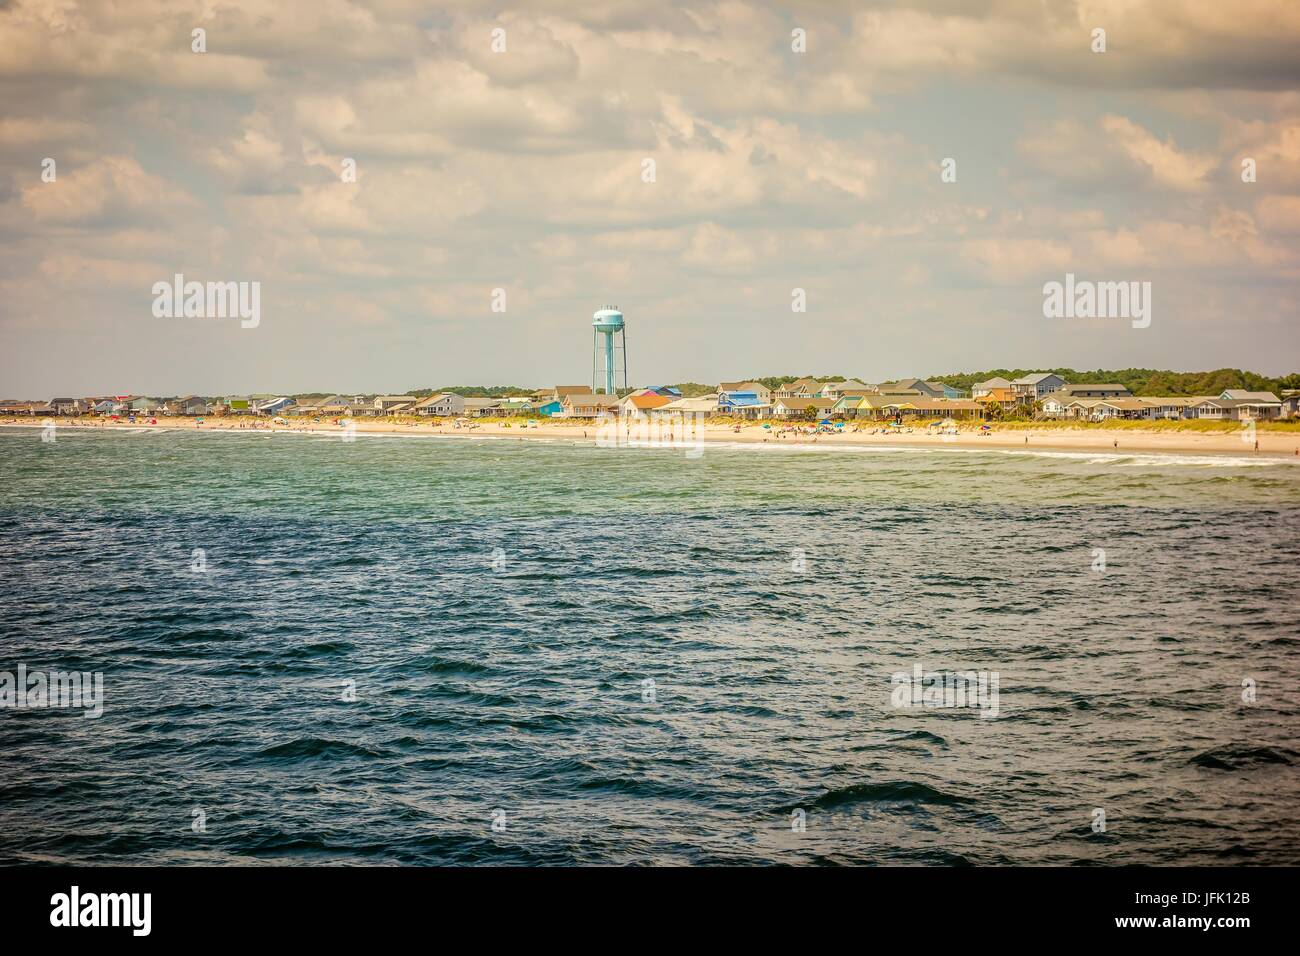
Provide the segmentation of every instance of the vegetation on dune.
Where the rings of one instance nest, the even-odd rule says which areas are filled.
[[[1111,418],[1101,422],[1074,420],[1012,421],[996,424],[999,429],[1014,431],[1024,430],[1047,431],[1123,431],[1165,433],[1170,432],[1220,434],[1247,434],[1244,422],[1186,419],[1144,420],[1140,419],[1132,420]],[[1300,420],[1265,420],[1254,423],[1256,432],[1300,436]]]

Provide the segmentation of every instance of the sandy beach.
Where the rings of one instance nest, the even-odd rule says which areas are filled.
[[[900,430],[882,428],[878,423],[850,423],[832,433],[808,434],[809,426],[771,421],[769,429],[757,421],[744,424],[713,422],[688,437],[689,443],[765,443],[787,447],[816,446],[918,446],[979,448],[1161,453],[1197,453],[1242,456],[1300,457],[1300,431],[1259,428],[1255,434],[1258,450],[1243,430],[1206,431],[1172,428],[1109,428],[1023,424],[993,424],[989,432],[981,432],[978,424],[963,424],[956,434],[942,435],[917,426]],[[629,425],[630,433],[614,433],[598,422],[557,420],[457,423],[449,420],[405,421],[390,419],[356,419],[352,425],[357,435],[398,436],[424,435],[446,437],[538,440],[609,441],[612,435],[621,434],[639,443],[682,444],[684,436],[666,424],[649,426],[653,431],[637,433],[638,424]],[[147,418],[133,423],[100,419],[56,419],[56,429],[90,429],[131,432],[164,431],[322,433],[343,434],[344,428],[333,421],[291,421],[280,425],[264,419],[160,418],[152,425]],[[44,422],[13,418],[0,421],[2,427],[41,429]]]

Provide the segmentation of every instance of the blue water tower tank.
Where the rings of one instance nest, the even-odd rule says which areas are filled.
[[[622,330],[624,326],[624,316],[620,311],[610,308],[602,308],[594,313],[593,326],[597,331],[606,332],[616,332]]]

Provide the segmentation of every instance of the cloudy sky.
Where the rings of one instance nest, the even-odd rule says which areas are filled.
[[[878,379],[995,367],[1242,367],[1273,374],[1300,370],[1300,4],[1290,0],[939,0],[869,4],[545,0],[524,4],[339,0],[0,0],[0,398],[103,393],[389,391],[457,383],[547,384],[590,380],[590,313],[608,302],[627,313],[630,378],[640,384],[788,373],[836,373]],[[1140,330],[1124,319],[1044,319],[1043,284],[1070,273],[1087,280],[1152,282],[1152,325]],[[261,282],[261,321],[154,317],[152,285],[178,273],[190,280]],[[807,312],[791,311],[792,289],[805,290]],[[192,52],[194,28],[206,30],[206,53]],[[1242,160],[1254,159],[1257,182],[1242,182]],[[941,181],[943,159],[955,159],[956,182]],[[1093,53],[1095,28],[1105,29],[1106,52]],[[505,312],[493,312],[493,289],[505,289]],[[55,159],[55,181],[42,180],[44,159]]]

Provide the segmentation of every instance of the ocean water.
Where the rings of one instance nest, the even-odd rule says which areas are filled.
[[[1288,460],[969,449],[709,447],[697,461],[679,451],[494,439],[61,431],[47,444],[34,429],[0,429],[0,669],[102,671],[103,716],[91,720],[75,709],[0,709],[0,863],[687,864],[1300,864],[1300,467]],[[892,676],[922,670],[997,673],[997,717],[975,708],[896,706]]]

